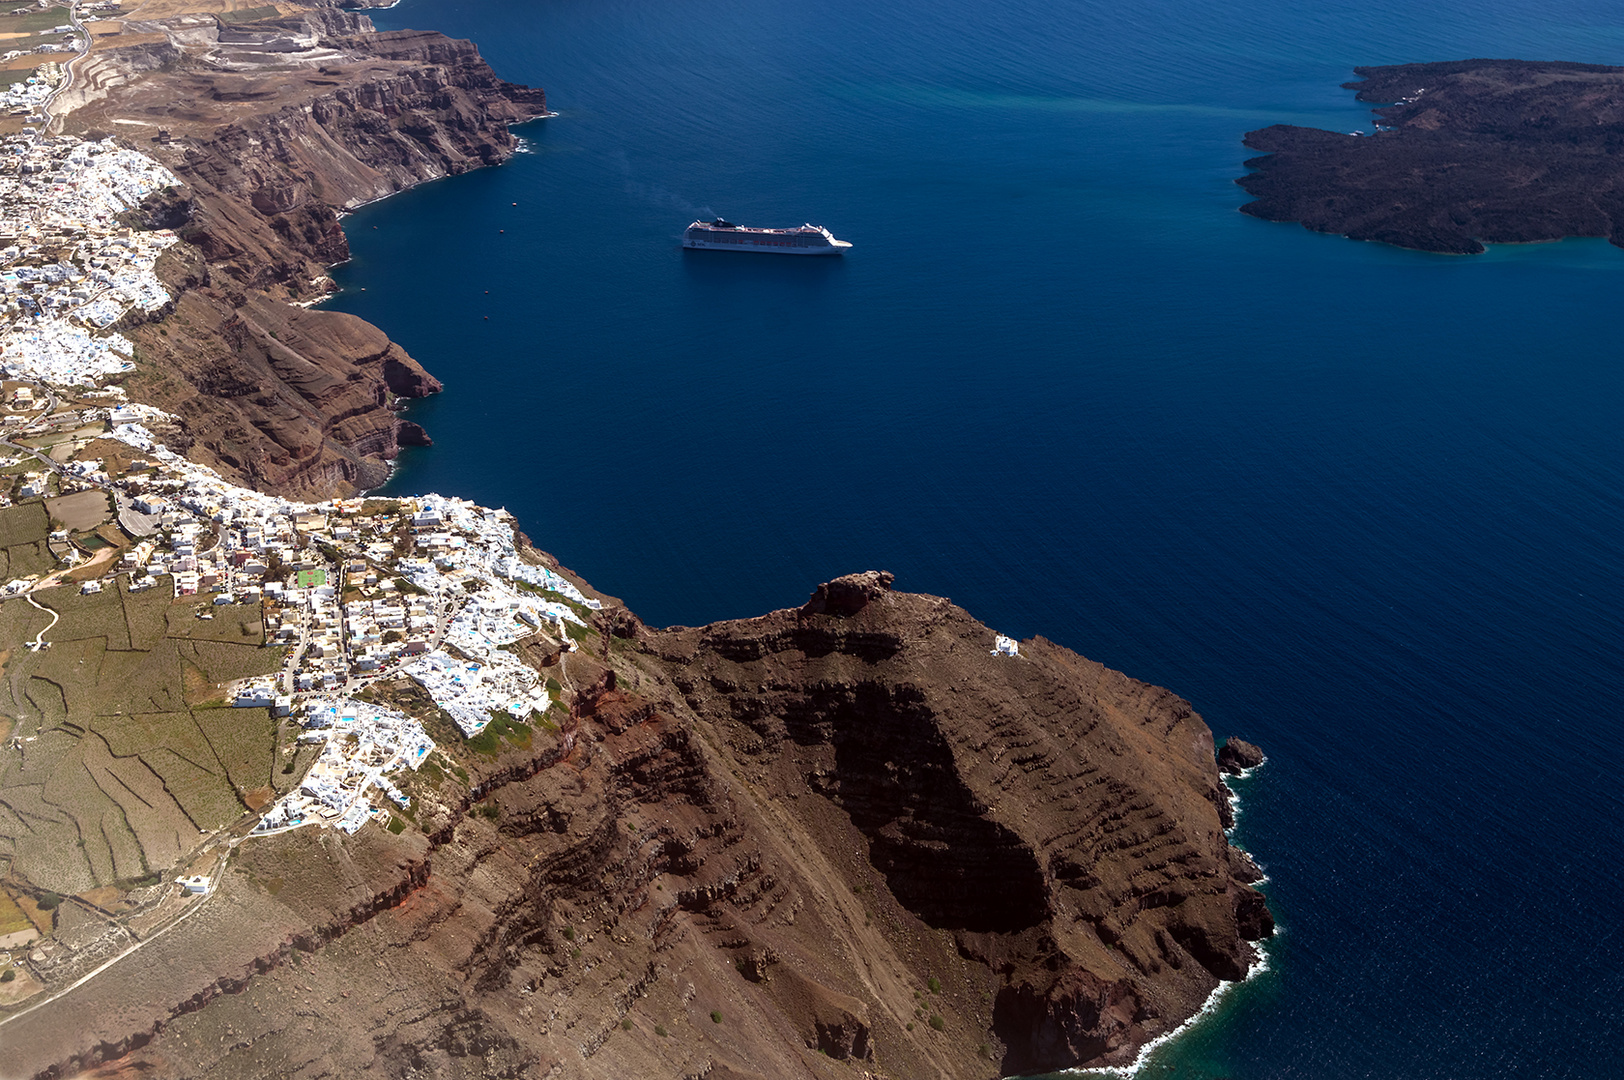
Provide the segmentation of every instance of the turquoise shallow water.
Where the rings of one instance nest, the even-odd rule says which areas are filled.
[[[438,445],[404,458],[395,489],[447,491],[513,509],[536,541],[655,624],[744,616],[799,602],[820,579],[868,566],[895,570],[901,588],[947,594],[1004,633],[1041,634],[1189,697],[1217,731],[1262,743],[1271,761],[1248,785],[1240,835],[1271,871],[1270,899],[1283,926],[1267,974],[1235,992],[1212,1020],[1157,1056],[1158,1074],[1194,1077],[1617,1077],[1624,967],[1617,924],[1620,736],[1624,366],[1616,326],[1624,252],[1596,240],[1494,250],[1476,259],[1422,256],[1240,216],[1243,132],[1278,120],[1354,130],[1369,116],[1340,86],[1356,64],[1492,55],[1624,63],[1624,11],[1604,3],[1236,3],[795,4],[742,0],[408,0],[376,20],[472,37],[504,77],[545,86],[559,117],[523,129],[531,150],[506,166],[430,185],[357,213],[338,307],[377,321],[447,383],[446,394],[413,408]],[[762,225],[821,223],[857,245],[844,261],[682,252],[680,230],[702,211]]]

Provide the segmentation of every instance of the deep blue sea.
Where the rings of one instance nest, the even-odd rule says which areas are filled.
[[[1153,1061],[1145,1075],[1199,1078],[1611,1078],[1624,1076],[1624,912],[1621,907],[1624,644],[1624,252],[1599,241],[1496,248],[1480,258],[1429,257],[1241,216],[1244,131],[1279,121],[1369,131],[1369,113],[1339,86],[1358,64],[1500,56],[1624,64],[1624,8],[1614,0],[1278,1],[918,0],[408,0],[374,20],[474,38],[502,76],[545,87],[559,116],[521,129],[531,151],[507,165],[430,185],[356,213],[337,307],[376,321],[446,382],[445,394],[412,409],[437,445],[405,457],[394,490],[436,490],[510,508],[536,542],[655,624],[697,623],[793,605],[830,575],[885,567],[906,590],[946,594],[1003,633],[1044,636],[1189,697],[1216,731],[1259,742],[1271,760],[1245,787],[1239,837],[1270,870],[1270,901],[1282,925],[1269,968]],[[753,225],[823,224],[856,246],[844,261],[682,252],[682,227],[713,212]]]

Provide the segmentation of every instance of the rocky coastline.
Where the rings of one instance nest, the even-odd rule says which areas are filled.
[[[1477,60],[1354,68],[1361,80],[1344,84],[1360,101],[1378,103],[1375,133],[1344,133],[1280,124],[1245,134],[1244,145],[1264,153],[1245,162],[1251,172],[1235,181],[1255,199],[1241,208],[1244,213],[1271,221],[1296,221],[1313,230],[1443,254],[1480,254],[1486,243],[1524,243],[1597,236],[1624,247],[1624,170],[1617,161],[1623,135],[1624,68],[1579,63]]]
[[[515,653],[556,683],[567,707],[555,729],[462,760],[466,772],[418,798],[411,828],[288,832],[236,846],[218,895],[197,919],[73,992],[74,1024],[50,1006],[7,1022],[8,1066],[41,1079],[107,1068],[111,1075],[285,1077],[332,1075],[781,1077],[987,1077],[1091,1065],[1127,1066],[1253,969],[1273,927],[1255,863],[1228,842],[1232,797],[1219,766],[1255,767],[1251,746],[1231,739],[1225,759],[1191,704],[1038,637],[1002,651],[992,630],[943,598],[896,592],[891,574],[870,571],[821,583],[803,605],[709,627],[652,628],[521,539],[524,548],[601,604],[573,650],[520,641]],[[210,38],[210,65],[147,43],[103,52],[65,124],[69,134],[124,136],[131,120],[154,133],[131,143],[165,163],[185,184],[147,203],[145,219],[182,237],[157,267],[175,303],[123,328],[141,351],[125,390],[175,417],[162,441],[246,487],[311,501],[350,496],[381,483],[400,445],[422,445],[430,434],[398,417],[398,402],[439,392],[440,383],[381,330],[352,316],[301,306],[331,287],[326,268],[348,256],[340,212],[419,183],[504,161],[515,149],[510,126],[546,113],[544,92],[500,81],[469,43],[411,31],[375,34],[364,16],[323,4],[234,31],[231,50]],[[305,42],[311,60],[289,72],[244,57],[272,34]],[[428,716],[435,704],[406,685],[387,691],[390,706]]]
[[[170,444],[248,486],[313,500],[352,494],[381,485],[402,445],[422,445],[427,433],[398,417],[398,402],[438,392],[441,384],[381,331],[354,317],[302,307],[332,289],[328,268],[349,258],[339,213],[423,182],[506,161],[518,144],[509,127],[547,114],[545,93],[498,79],[471,43],[419,31],[375,32],[363,15],[319,7],[295,17],[272,19],[269,31],[301,31],[321,60],[293,73],[244,65],[238,71],[172,59],[121,85],[105,69],[128,73],[158,46],[109,47],[90,68],[79,106],[66,115],[65,132],[95,139],[139,125],[158,135],[131,143],[169,167],[185,184],[145,207],[147,225],[175,229],[184,241],[159,264],[160,276],[178,296],[173,310],[127,330],[140,351],[138,372],[126,385],[132,398],[164,409],[180,419]],[[99,92],[98,75],[114,88]]]
[[[805,1076],[810,1055],[892,1078],[991,1077],[1087,1065],[1128,1066],[1260,962],[1254,943],[1273,931],[1254,863],[1225,840],[1223,786],[1209,729],[1186,701],[1035,638],[1010,657],[988,648],[994,633],[946,599],[894,592],[890,574],[868,572],[824,583],[802,607],[700,628],[651,629],[606,595],[589,650],[530,658],[576,688],[559,739],[472,762],[464,793],[423,802],[410,831],[365,830],[350,839],[306,828],[239,846],[220,899],[193,924],[74,992],[80,1024],[43,1009],[7,1025],[7,1047],[30,1076],[56,1077],[104,1066],[149,1075],[313,1076],[381,1069],[386,1076]]]

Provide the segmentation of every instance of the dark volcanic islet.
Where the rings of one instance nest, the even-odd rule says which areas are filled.
[[[1478,254],[1487,243],[1548,241],[1569,237],[1604,237],[1624,247],[1624,68],[1576,63],[1479,60],[1354,68],[1363,80],[1346,84],[1362,102],[1391,103],[1376,109],[1378,134],[1365,136],[1280,124],[1246,134],[1244,145],[1267,153],[1246,163],[1254,171],[1236,181],[1256,199],[1241,210],[1267,220],[1300,222],[1310,229],[1439,253]]]

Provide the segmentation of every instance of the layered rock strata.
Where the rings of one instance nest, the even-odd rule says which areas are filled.
[[[447,735],[451,763],[415,793],[411,824],[397,834],[370,825],[354,838],[306,830],[242,843],[199,912],[59,1001],[5,1024],[8,1071],[53,1078],[104,1067],[131,1075],[277,1077],[346,1075],[796,1077],[972,1077],[1130,1060],[1139,1046],[1189,1017],[1222,980],[1242,977],[1272,925],[1251,861],[1224,840],[1228,793],[1219,782],[1211,733],[1186,702],[1039,639],[994,656],[992,632],[946,600],[893,592],[889,575],[869,573],[825,583],[803,607],[704,628],[650,629],[609,598],[576,653],[537,637],[514,651],[558,683],[569,713],[487,754]],[[514,146],[507,125],[545,109],[541,94],[498,81],[468,44],[417,33],[384,34],[325,9],[230,31],[187,20],[114,61],[69,119],[72,130],[101,135],[119,118],[152,127],[151,151],[187,182],[147,207],[148,218],[185,236],[159,266],[179,294],[173,308],[126,330],[142,350],[130,393],[178,416],[163,441],[253,486],[311,499],[372,487],[400,444],[427,438],[392,412],[396,399],[436,392],[439,383],[381,332],[358,319],[289,305],[326,289],[324,266],[348,256],[336,211],[419,181],[502,160]],[[409,682],[375,687],[390,703],[427,719],[435,706]]]
[[[290,1077],[326,1075],[835,1077],[851,1067],[892,1078],[980,1077],[1130,1060],[1140,1045],[1191,1016],[1220,981],[1242,977],[1271,925],[1250,861],[1226,844],[1217,807],[1223,800],[1210,732],[1186,702],[1036,638],[1017,657],[992,655],[992,632],[944,599],[892,592],[888,575],[864,574],[826,584],[804,607],[697,629],[651,630],[610,602],[581,652],[531,656],[574,693],[566,721],[493,758],[460,754],[469,774],[419,796],[416,828],[398,836],[370,827],[353,839],[303,830],[239,847],[204,922],[103,975],[52,1008],[77,1007],[86,1024],[64,1027],[43,1010],[7,1026],[8,1056],[25,1075],[57,1076],[110,1062],[140,1074]],[[394,704],[427,709],[406,686]]]
[[[349,257],[339,212],[428,180],[502,162],[517,146],[509,125],[546,113],[545,94],[498,79],[471,43],[415,31],[375,33],[362,15],[319,9],[199,36],[192,24],[169,26],[169,43],[100,50],[85,83],[114,89],[87,97],[67,118],[67,131],[94,137],[136,129],[156,133],[134,144],[168,165],[185,183],[146,206],[147,225],[174,228],[185,242],[159,268],[179,296],[176,306],[130,331],[140,350],[131,396],[178,414],[183,428],[176,439],[192,456],[251,486],[314,499],[354,493],[382,483],[401,445],[422,444],[426,434],[395,416],[396,401],[439,391],[439,383],[382,333],[351,317],[300,311],[286,302],[316,299],[332,287],[326,268]],[[252,42],[247,58],[270,56],[276,64],[220,67],[221,34]],[[307,44],[324,62],[299,63],[298,53],[264,53],[261,39]]]

